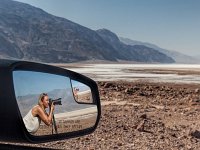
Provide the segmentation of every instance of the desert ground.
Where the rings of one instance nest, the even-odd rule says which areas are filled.
[[[113,70],[109,68],[112,65],[101,68],[95,66],[95,70],[91,65],[82,66],[76,65],[61,65],[61,66],[81,73],[94,79],[98,84],[102,108],[102,113],[100,122],[95,132],[91,134],[81,137],[66,140],[37,144],[25,144],[30,146],[43,147],[57,149],[74,149],[93,150],[100,149],[105,150],[109,149],[146,150],[156,150],[160,149],[169,150],[200,150],[200,70],[200,66],[187,66],[183,65],[178,67],[168,66],[149,67],[148,65],[142,68],[129,65],[121,67],[113,67]]]
[[[81,130],[94,126],[95,122],[96,124],[97,112],[97,106],[93,107],[68,112],[56,114],[54,115],[55,117],[55,122],[57,129],[57,133],[63,133],[75,131]],[[42,122],[41,121],[40,127],[37,131],[37,132],[32,135],[36,135],[38,136],[42,135],[47,135],[56,134],[56,130],[53,125],[51,126],[47,126]],[[52,130],[53,128],[53,132]]]

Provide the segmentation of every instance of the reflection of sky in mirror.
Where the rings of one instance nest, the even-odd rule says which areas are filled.
[[[71,88],[70,81],[70,80],[68,77],[52,74],[38,72],[26,71],[14,71],[13,74],[14,85],[15,91],[16,96],[22,96],[31,94],[46,93],[56,89],[62,89]]]

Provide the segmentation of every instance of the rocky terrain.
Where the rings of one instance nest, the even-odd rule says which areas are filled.
[[[120,81],[116,82],[98,82],[102,106],[102,116],[99,124],[95,132],[86,136],[72,139],[46,143],[35,145],[29,145],[34,146],[58,149],[83,149],[87,150],[102,149],[126,149],[133,150],[131,149],[144,150],[148,149],[151,150],[161,149],[170,150],[196,150],[200,149],[200,113],[199,115],[200,107],[200,84],[184,84],[164,83],[136,82],[130,82]]]

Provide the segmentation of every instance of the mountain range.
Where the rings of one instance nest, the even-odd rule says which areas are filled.
[[[189,56],[176,51],[168,50],[158,47],[157,45],[145,42],[138,41],[126,38],[120,37],[119,36],[120,41],[124,43],[125,44],[134,46],[132,45],[143,45],[157,50],[162,53],[166,54],[166,55],[171,57],[172,58],[177,62],[175,63],[199,63],[200,61],[200,57],[196,56],[197,57],[191,56]]]
[[[80,25],[64,18],[57,17],[46,12],[41,9],[34,7],[30,5],[10,0],[0,0],[0,58],[11,58],[44,62],[51,63],[62,63],[86,61],[111,61],[115,62],[124,61],[130,61],[148,63],[176,63],[179,57],[191,59],[188,56],[182,55],[179,52],[177,57],[175,57],[176,52],[167,51],[157,47],[142,43],[133,44],[127,43],[127,40],[120,38],[114,33],[106,29],[102,29],[95,31]]]

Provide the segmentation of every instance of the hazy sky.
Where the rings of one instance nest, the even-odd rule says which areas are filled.
[[[95,30],[102,28],[108,29],[115,33],[119,36],[128,38],[139,41],[152,43],[169,50],[175,50],[193,56],[200,55],[200,0],[17,0],[19,1],[33,5],[42,9],[53,15],[63,17],[72,21],[79,24],[89,28]]]
[[[16,97],[18,96],[22,96],[30,94],[38,94],[52,92],[53,90],[64,89],[71,89],[71,86],[70,79],[67,77],[51,74],[38,72],[28,71],[15,71],[13,72],[14,80],[14,85]],[[52,82],[49,82],[50,81]]]

